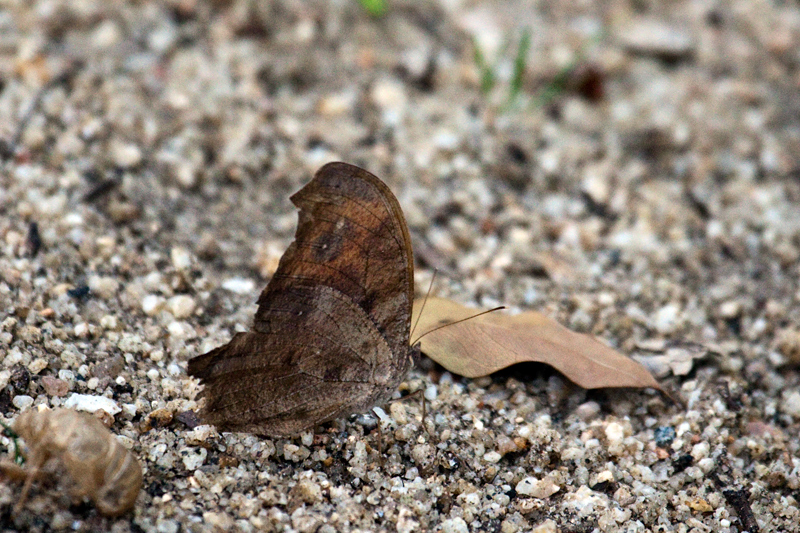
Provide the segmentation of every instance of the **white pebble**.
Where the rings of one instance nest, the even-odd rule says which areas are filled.
[[[118,141],[111,142],[111,155],[116,165],[122,168],[130,168],[138,166],[142,160],[142,153],[140,148],[133,144],[129,144]]]
[[[430,384],[425,390],[424,394],[424,398],[428,401],[432,401],[436,400],[438,393],[436,385]]]
[[[395,402],[390,405],[390,410],[393,420],[399,425],[403,425],[409,422],[408,421],[405,405],[400,402]]]
[[[432,140],[434,145],[439,149],[445,151],[452,151],[458,148],[461,139],[456,133],[445,129],[440,130],[434,135]]]
[[[558,486],[553,483],[550,479],[546,477],[541,480],[539,480],[534,477],[526,477],[516,485],[515,491],[520,494],[540,499],[548,498],[560,490]]]
[[[795,419],[800,419],[800,391],[790,391],[792,392],[785,393],[781,405],[782,411]]]
[[[109,299],[115,295],[119,287],[119,282],[113,278],[93,275],[89,277],[87,284],[93,294],[103,299]]]
[[[488,462],[489,463],[495,463],[499,462],[502,457],[502,455],[496,451],[491,451],[486,453],[485,453],[483,457],[484,461]]]
[[[191,265],[191,255],[189,251],[184,248],[180,247],[173,247],[170,252],[171,261],[173,266],[176,270],[184,270],[188,269]]]
[[[116,317],[112,315],[106,315],[100,318],[100,326],[107,330],[116,330],[118,327],[118,321]]]
[[[107,49],[120,41],[122,34],[117,24],[111,20],[105,20],[97,25],[93,30],[91,36],[91,42],[97,49]]]
[[[37,358],[31,362],[28,366],[28,370],[29,370],[31,374],[37,375],[49,365],[47,359],[41,358]]]
[[[142,300],[142,309],[144,313],[148,316],[153,316],[159,313],[163,307],[165,302],[163,298],[157,295],[150,294],[145,296]]]
[[[707,442],[701,442],[693,446],[691,453],[692,457],[697,461],[705,458],[709,455],[710,447]]]
[[[79,213],[71,212],[64,216],[62,220],[65,225],[72,227],[82,226],[84,223],[84,218]]]
[[[382,421],[384,422],[389,420],[389,417],[385,410],[378,406],[374,406],[372,410],[375,415]]]
[[[624,429],[622,425],[616,422],[610,422],[605,429],[605,434],[608,440],[610,446],[619,445],[622,441],[624,437]]]
[[[157,523],[156,528],[157,533],[177,533],[180,529],[180,524],[175,520],[162,520],[160,517]]]
[[[195,336],[195,331],[190,325],[185,322],[179,321],[174,321],[167,325],[167,329],[172,339],[177,340],[187,340]]]
[[[740,315],[742,311],[742,305],[739,301],[733,300],[724,302],[719,309],[719,313],[721,317],[727,319],[731,319],[736,317]]]
[[[595,512],[597,508],[603,503],[603,499],[585,485],[582,485],[577,491],[565,495],[563,505],[568,508],[572,508],[578,511],[580,516],[588,516]]]
[[[455,517],[457,518],[448,519],[442,522],[441,528],[442,533],[469,533],[469,529],[464,519],[459,517]]]
[[[187,433],[185,437],[187,444],[194,446],[199,446],[208,442],[216,433],[213,426],[209,425],[199,425]]]
[[[556,523],[552,520],[548,520],[535,527],[531,531],[531,533],[558,533],[559,530]]]
[[[230,278],[224,281],[221,286],[228,291],[238,294],[248,294],[253,292],[255,288],[255,284],[252,280],[244,278],[234,277],[236,278]]]
[[[179,453],[182,455],[182,460],[187,470],[193,471],[203,465],[207,456],[207,452],[205,448],[200,447],[196,448],[182,448]]]
[[[193,313],[196,307],[195,301],[191,296],[185,295],[176,295],[168,300],[166,304],[167,308],[175,318],[187,318]]]
[[[80,411],[93,412],[101,409],[112,415],[118,414],[121,410],[118,404],[112,399],[102,396],[86,395],[73,393],[64,403],[64,407],[73,408]]]
[[[310,451],[305,446],[301,447],[294,444],[285,444],[284,447],[284,455],[285,459],[295,462],[302,461],[310,455]]]
[[[373,101],[379,108],[386,109],[400,110],[405,107],[406,99],[407,101],[404,85],[397,81],[390,79],[383,79],[376,82],[371,91],[371,97]]]
[[[669,304],[662,307],[656,312],[653,325],[658,332],[663,333],[669,333],[675,330],[679,323],[679,317],[680,309],[677,304]]]
[[[75,376],[73,371],[66,369],[62,369],[58,371],[58,378],[66,382],[71,388],[74,384]]]
[[[27,408],[33,405],[34,400],[31,396],[27,395],[18,395],[13,398],[12,403],[17,409],[22,410]]]
[[[582,421],[587,422],[595,419],[602,409],[598,403],[593,401],[583,403],[576,408],[575,413]]]

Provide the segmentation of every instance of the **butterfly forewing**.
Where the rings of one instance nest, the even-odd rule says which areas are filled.
[[[298,284],[325,285],[338,290],[353,300],[374,322],[395,352],[407,349],[413,296],[413,259],[407,227],[397,200],[385,184],[367,171],[342,163],[331,163],[319,170],[312,181],[291,198],[300,211],[299,222],[294,241],[285,252],[274,276],[261,295],[255,322],[256,330],[263,314],[270,312],[272,295]]]

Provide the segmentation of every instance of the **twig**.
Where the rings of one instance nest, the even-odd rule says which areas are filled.
[[[725,457],[719,457],[717,468],[708,475],[714,482],[716,487],[721,491],[727,502],[735,511],[741,523],[742,530],[751,533],[759,533],[760,529],[749,502],[750,491],[746,487],[741,487],[734,489],[728,487],[733,483],[730,465]],[[720,473],[731,480],[726,482],[721,479]]]

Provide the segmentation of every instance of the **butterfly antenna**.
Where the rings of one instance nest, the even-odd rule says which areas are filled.
[[[422,306],[410,333],[410,337],[413,337],[414,332],[419,322],[432,289],[438,269],[434,268],[431,280],[427,291]],[[410,343],[413,345],[414,343]]]
[[[438,326],[424,333],[419,337],[411,343],[413,345],[420,341],[423,337],[429,334],[439,330],[443,328],[451,326],[465,321],[474,319],[483,315],[497,311],[505,309],[505,306],[500,306],[487,310],[483,311],[474,315],[470,316],[448,323]]]

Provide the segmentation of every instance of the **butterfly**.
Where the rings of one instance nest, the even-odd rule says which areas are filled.
[[[321,168],[309,183],[290,198],[300,213],[294,242],[286,250],[275,273],[259,297],[252,331],[236,334],[228,344],[189,360],[188,371],[205,385],[200,395],[207,401],[199,417],[222,430],[248,432],[271,437],[289,437],[331,420],[364,411],[389,399],[419,355],[419,344],[409,346],[413,289],[413,255],[407,226],[397,199],[380,179],[363,169],[344,163],[330,163]]]

